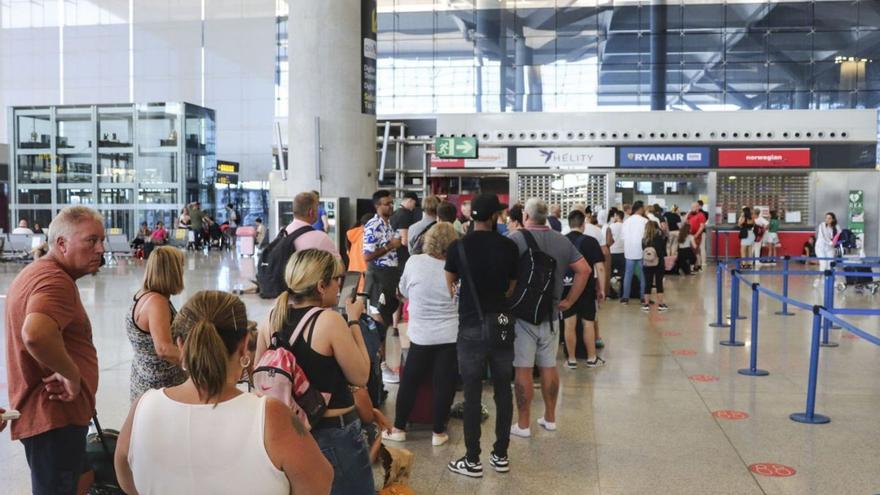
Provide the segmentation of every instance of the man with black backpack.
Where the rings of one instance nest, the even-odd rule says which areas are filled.
[[[302,192],[295,197],[293,203],[294,220],[281,231],[277,237],[268,244],[261,252],[257,268],[257,278],[259,294],[264,298],[275,298],[288,288],[283,278],[286,264],[294,252],[312,248],[332,253],[337,258],[341,258],[338,249],[328,235],[324,232],[313,228],[311,224],[315,222],[318,216],[318,196],[312,192]]]
[[[490,465],[498,472],[504,473],[509,471],[508,449],[513,411],[512,397],[510,385],[514,355],[512,325],[514,318],[508,311],[507,299],[513,291],[516,282],[518,252],[515,244],[496,231],[498,216],[508,206],[501,203],[495,194],[482,194],[473,199],[471,216],[475,229],[449,246],[445,266],[447,284],[454,299],[458,286],[459,324],[457,355],[464,393],[464,408],[463,415],[466,456],[448,463],[448,469],[455,473],[474,478],[481,478],[484,472],[480,461],[481,411],[482,385],[488,363],[493,384],[496,409],[495,441],[490,458]]]
[[[566,238],[547,226],[548,206],[542,199],[530,198],[524,208],[524,228],[514,232],[508,237],[517,244],[520,256],[518,270],[517,284],[511,303],[511,310],[517,318],[514,361],[515,373],[515,388],[519,421],[511,427],[511,434],[520,437],[530,437],[530,407],[533,394],[533,369],[536,364],[540,369],[541,390],[545,405],[544,415],[537,423],[549,431],[556,431],[555,410],[559,387],[559,378],[556,361],[559,344],[557,330],[559,326],[559,312],[568,310],[575,304],[586,286],[591,270],[578,249]],[[566,297],[562,298],[564,277],[569,268],[573,274],[573,281]]]

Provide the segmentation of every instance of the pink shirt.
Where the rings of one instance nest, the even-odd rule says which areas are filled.
[[[295,242],[295,247],[297,251],[308,249],[317,249],[327,251],[333,254],[337,259],[341,259],[338,249],[328,235],[324,231],[314,230],[316,231],[307,232],[298,237]],[[311,225],[306,222],[295,218],[285,229],[290,234],[304,226]]]

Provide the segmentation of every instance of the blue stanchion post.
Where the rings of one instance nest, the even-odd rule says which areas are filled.
[[[782,293],[784,298],[782,302],[781,310],[775,313],[776,315],[791,316],[795,314],[788,311],[788,304],[787,300],[789,293],[789,268],[791,256],[787,255],[783,257],[783,280]]]
[[[823,306],[827,309],[833,309],[834,287],[834,279],[833,270],[830,269],[825,271],[824,276],[824,293]],[[828,318],[823,318],[822,325],[822,341],[820,345],[823,347],[839,347],[838,343],[829,341],[830,334],[831,322]]]
[[[739,288],[740,282],[737,269],[731,270],[731,302],[730,331],[728,340],[721,341],[720,344],[724,346],[744,346],[744,343],[740,341],[736,341],[736,322],[738,318],[738,310]]]
[[[731,305],[735,302],[737,306],[736,315],[734,315],[733,305],[730,310],[731,312],[730,319],[734,320],[732,319],[745,320],[747,317],[739,315],[739,292],[737,289],[737,295],[735,300],[731,297]],[[742,262],[740,258],[736,258],[734,261],[734,268],[738,274],[742,271],[741,264]],[[732,284],[732,288],[734,284],[733,278],[731,278]]]
[[[770,374],[767,370],[759,369],[757,367],[758,333],[759,315],[758,317],[759,303],[759,298],[758,283],[751,284],[752,292],[751,325],[751,337],[750,360],[749,368],[737,370],[739,374],[750,376],[766,376]]]
[[[716,320],[714,323],[710,323],[709,326],[715,328],[724,328],[729,326],[724,322],[723,315],[723,290],[724,268],[724,263],[718,261],[716,271]]]
[[[822,424],[830,422],[830,417],[815,413],[815,400],[818,369],[818,363],[820,344],[821,323],[822,319],[820,315],[820,306],[814,306],[813,310],[812,333],[811,349],[809,371],[807,396],[806,401],[806,412],[790,414],[790,419],[797,422],[809,424]]]

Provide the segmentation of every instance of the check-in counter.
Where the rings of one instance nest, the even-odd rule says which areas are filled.
[[[709,252],[711,257],[731,258],[738,257],[740,253],[740,247],[739,230],[722,229],[716,230],[712,230],[707,241]],[[777,250],[777,256],[801,256],[804,243],[808,240],[811,235],[815,235],[814,231],[800,229],[796,230],[782,230],[778,231],[779,240],[781,245]],[[762,253],[767,256],[768,251],[767,247],[764,247]]]

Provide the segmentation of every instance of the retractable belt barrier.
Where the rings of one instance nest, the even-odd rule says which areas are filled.
[[[844,270],[855,268],[880,268],[880,257],[858,258],[858,264],[844,263],[843,270],[790,270],[790,261],[809,260],[832,261],[832,268],[847,260],[840,258],[810,258],[785,256],[781,258],[750,258],[736,259],[731,262],[719,261],[716,272],[716,319],[710,327],[729,327],[729,336],[719,343],[724,346],[739,347],[745,343],[736,340],[736,323],[739,318],[740,282],[751,288],[751,339],[749,367],[738,370],[739,374],[750,376],[769,376],[769,371],[758,368],[759,312],[760,294],[782,302],[782,310],[775,315],[791,316],[788,306],[812,312],[812,333],[807,394],[805,411],[791,414],[790,419],[797,422],[812,424],[821,424],[830,422],[830,417],[815,412],[816,386],[818,378],[818,360],[820,347],[837,347],[837,343],[829,341],[829,331],[833,325],[876,345],[880,345],[880,337],[870,334],[839,317],[844,316],[880,316],[880,309],[834,308],[834,281],[837,276],[873,278],[880,275],[880,273]],[[788,297],[788,276],[818,276],[824,276],[822,305],[808,304]],[[746,275],[781,275],[783,279],[782,293],[775,292],[745,278]],[[729,325],[722,319],[724,274],[728,269],[731,277]],[[780,260],[784,263],[782,270],[741,269],[742,262]]]

